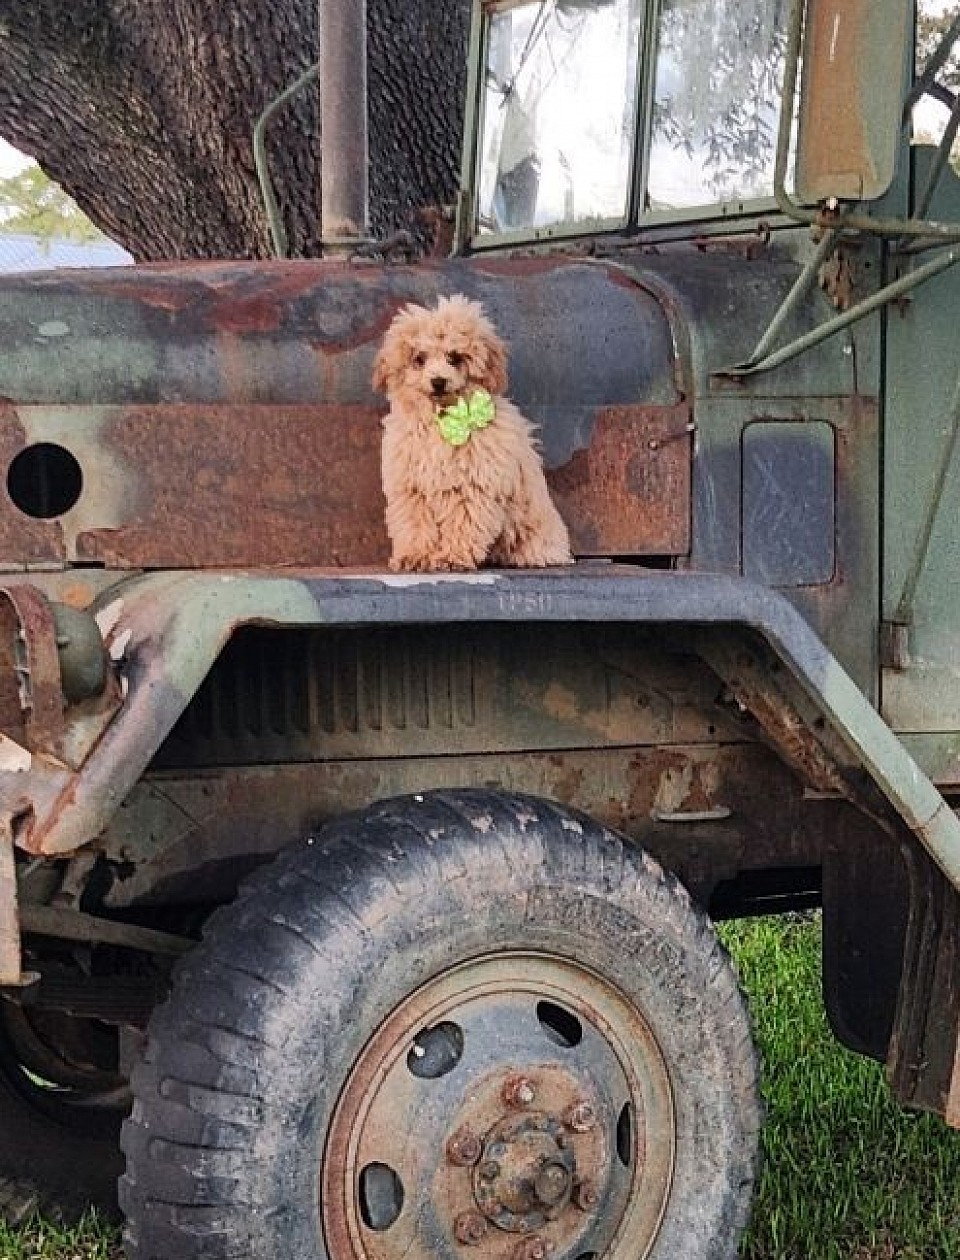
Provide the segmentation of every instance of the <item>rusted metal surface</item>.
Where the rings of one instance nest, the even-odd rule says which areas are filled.
[[[525,1234],[542,1229],[551,1221],[557,1220],[570,1204],[575,1181],[583,1171],[603,1172],[603,1162],[611,1154],[597,1142],[595,1151],[587,1151],[587,1143],[580,1143],[576,1156],[561,1117],[552,1106],[562,1081],[541,1080],[537,1073],[542,1097],[537,1111],[518,1115],[506,1113],[497,1118],[486,1134],[481,1162],[473,1175],[473,1197],[487,1219],[501,1231]]]
[[[0,662],[4,662],[11,652],[8,636],[13,629],[13,673],[16,680],[19,716],[10,708],[0,709],[0,730],[14,738],[11,732],[22,729],[25,746],[32,752],[58,756],[61,752],[64,730],[64,699],[61,686],[56,627],[52,607],[37,589],[27,584],[10,584],[0,588],[0,626],[7,640],[0,650]],[[4,695],[5,704],[11,704],[12,697]]]
[[[66,420],[87,457],[82,460],[88,486],[77,507],[58,520],[45,523],[44,555],[56,552],[61,560],[104,563],[111,568],[375,564],[388,555],[379,472],[380,415],[374,407],[237,405],[165,405],[71,410]],[[0,550],[10,555],[16,547],[21,514],[8,503],[0,508]]]
[[[901,94],[889,88],[900,80],[910,5],[903,0],[810,0],[807,6],[803,58],[803,77],[796,179],[800,200],[810,203],[836,198],[871,201],[886,192],[894,173],[900,127]]]
[[[409,757],[361,762],[347,761],[223,770],[198,776],[164,774],[140,783],[115,817],[99,847],[115,879],[105,902],[118,908],[143,901],[157,903],[230,899],[239,875],[326,820],[385,797],[439,787],[482,786],[494,777],[507,790],[528,792],[575,807],[636,840],[677,873],[705,904],[719,881],[769,866],[817,867],[821,861],[823,818],[838,802],[805,802],[800,785],[769,750],[741,743],[716,748],[706,745],[448,756],[413,756],[417,743],[411,735]],[[726,818],[666,822],[657,817],[656,804],[670,798],[680,810],[719,801],[730,811]]]
[[[45,561],[100,563],[114,569],[276,566],[383,566],[389,554],[380,475],[380,408],[357,405],[156,404],[125,407],[18,408],[23,434],[65,433],[85,475],[78,504],[56,519],[31,521],[24,538],[24,513],[5,496],[0,496],[0,555],[15,555],[28,564]],[[690,408],[634,406],[600,408],[570,459],[548,475],[557,503],[570,528],[575,554],[596,556],[682,554],[690,547]]]
[[[25,715],[22,703],[20,676],[18,670],[21,646],[19,638],[20,625],[15,606],[10,600],[0,598],[0,740],[6,739],[22,747],[26,741]],[[16,752],[11,747],[7,751]]]
[[[0,565],[4,568],[21,568],[25,563],[43,561],[59,561],[63,556],[57,525],[31,518],[18,511],[11,502],[7,488],[8,472],[15,458],[30,443],[16,409],[8,399],[2,397],[4,390],[0,387],[0,471],[4,488],[0,492]],[[9,517],[5,528],[2,523]]]
[[[716,684],[712,674],[694,661],[679,658],[655,637],[624,626],[591,627],[588,651],[584,634],[562,626],[516,625],[509,628],[473,623],[452,634],[444,626],[320,628],[293,635],[252,626],[235,634],[158,758],[156,768],[214,767],[324,760],[586,748],[599,745],[711,742],[724,717],[715,713]]]
[[[504,260],[497,272],[460,259],[407,267],[354,266],[343,262],[203,263],[58,275],[55,282],[35,277],[5,277],[0,292],[0,335],[7,350],[0,366],[0,396],[17,404],[118,405],[159,402],[383,405],[369,385],[371,363],[390,320],[405,302],[433,303],[439,295],[460,291],[481,302],[509,345],[511,356],[510,394],[523,409],[532,400],[558,410],[609,403],[673,402],[673,339],[657,300],[642,285],[615,281],[605,268],[562,256],[543,262],[530,275],[523,260]],[[50,372],[49,353],[55,344],[59,371]]]
[[[751,626],[783,669],[784,685],[809,697],[809,720],[834,733],[839,754],[873,782],[952,878],[960,881],[960,823],[947,817],[928,827],[943,800],[816,636],[782,597],[742,580],[691,574],[669,574],[601,565],[570,572],[480,574],[443,582],[429,575],[413,580],[373,574],[299,576],[168,574],[143,577],[126,584],[114,635],[135,665],[134,682],[117,717],[105,729],[80,774],[63,776],[38,766],[17,786],[32,793],[36,816],[20,842],[41,852],[68,852],[99,834],[140,777],[234,631],[245,622],[295,629],[320,625],[515,623],[619,622],[639,628],[687,622],[707,627]]]
[[[446,1145],[446,1156],[450,1163],[465,1167],[474,1165],[479,1158],[482,1149],[480,1139],[471,1129],[464,1127],[452,1135]]]
[[[838,750],[825,748],[825,724],[821,722],[818,728],[816,716],[801,713],[796,703],[778,684],[777,671],[771,673],[767,664],[745,644],[697,636],[697,644],[704,657],[724,680],[743,712],[755,719],[784,759],[799,774],[801,781],[817,791],[852,801],[868,811],[876,804],[864,797],[840,770],[846,759],[837,755]]]
[[[461,290],[482,301],[511,349],[509,394],[539,428],[545,459],[582,554],[668,554],[686,551],[684,488],[689,392],[683,321],[664,304],[670,285],[642,284],[629,270],[556,257],[546,261],[503,260],[496,269],[453,261],[412,268],[363,269],[343,263],[194,265],[62,278],[56,286],[20,279],[0,289],[0,337],[8,348],[0,367],[0,396],[7,397],[0,434],[0,472],[46,445],[77,461],[81,483],[77,498],[41,517],[28,503],[0,492],[0,565],[102,564],[112,568],[382,565],[387,555],[379,465],[380,419],[386,406],[370,385],[371,362],[391,318],[405,301],[433,302],[439,294]],[[60,371],[50,374],[45,338],[55,342]]]
[[[325,1241],[331,1253],[363,1260],[393,1260],[425,1247],[448,1257],[479,1245],[492,1260],[533,1260],[537,1256],[599,1252],[616,1257],[644,1255],[656,1234],[672,1175],[675,1129],[670,1079],[657,1044],[642,1017],[599,977],[553,955],[519,952],[481,957],[434,978],[384,1018],[352,1068],[332,1119],[320,1177]],[[587,1128],[568,1122],[588,1107],[595,1122]],[[463,1157],[465,1133],[470,1136],[472,1161]],[[400,1202],[416,1202],[417,1212],[399,1212]]]
[[[88,943],[102,943],[152,953],[176,957],[188,952],[195,942],[169,933],[87,914],[77,910],[51,906],[23,905],[20,909],[20,928],[23,933]]]
[[[588,445],[547,476],[551,490],[570,531],[573,553],[584,556],[685,555],[690,547],[690,477],[692,442],[692,411],[687,403],[672,407],[605,407],[598,412]]]

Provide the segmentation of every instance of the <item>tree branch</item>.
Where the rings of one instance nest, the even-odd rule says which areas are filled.
[[[229,5],[205,0],[0,0],[0,133],[36,158],[99,226],[141,259],[193,256],[266,257],[270,247],[252,156],[252,128],[262,109],[318,55],[318,0],[279,0],[270,6],[245,0]],[[451,200],[456,192],[469,0],[448,0],[442,7],[426,0],[369,0],[372,225],[382,235],[409,224],[416,208]],[[269,147],[271,169],[294,254],[319,253],[318,190],[320,155],[317,96],[313,90],[294,101],[270,128]]]

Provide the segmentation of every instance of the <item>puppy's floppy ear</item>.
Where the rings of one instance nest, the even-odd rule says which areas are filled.
[[[410,303],[398,312],[387,329],[381,346],[374,360],[372,371],[372,385],[375,391],[389,395],[394,383],[399,384],[406,362],[409,348],[408,337],[419,317],[426,313],[423,307]]]
[[[507,387],[507,363],[508,353],[505,343],[491,330],[485,330],[478,343],[477,363],[482,375],[482,384],[492,395],[503,395]]]
[[[381,393],[387,393],[392,372],[388,343],[383,343],[374,360],[372,371],[372,386],[375,391]]]

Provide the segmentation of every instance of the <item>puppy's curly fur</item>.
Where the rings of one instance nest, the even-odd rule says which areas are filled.
[[[435,309],[409,304],[392,321],[374,364],[373,386],[387,395],[391,409],[383,421],[382,480],[387,503],[386,524],[392,547],[390,568],[402,571],[472,570],[487,562],[497,566],[538,567],[571,563],[568,532],[549,495],[530,423],[503,394],[507,384],[507,351],[479,304],[460,294],[440,299]],[[460,447],[449,444],[438,431],[437,412],[479,389],[484,389],[494,397],[495,417]]]

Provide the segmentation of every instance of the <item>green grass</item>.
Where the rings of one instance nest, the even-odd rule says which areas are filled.
[[[68,1228],[46,1221],[36,1220],[22,1229],[10,1230],[0,1221],[0,1260],[122,1260],[123,1253],[116,1231],[91,1215],[74,1228]]]
[[[764,1136],[765,1163],[750,1229],[742,1252],[744,1260],[956,1260],[960,1255],[960,1133],[951,1132],[937,1117],[905,1113],[893,1101],[885,1085],[882,1066],[843,1051],[827,1029],[820,996],[820,937],[818,920],[759,920],[723,925],[722,936],[734,955],[751,1001],[758,1042],[765,1065],[764,1086],[767,1114]]]
[[[743,1248],[743,1260],[958,1260],[960,1256],[960,1133],[951,1133],[937,1118],[903,1113],[886,1090],[881,1067],[841,1050],[826,1027],[820,999],[820,944],[818,923],[813,919],[755,920],[723,926],[722,935],[735,957],[751,999],[758,1040],[765,1063],[767,1118],[764,1136],[765,1163],[751,1227]],[[116,1234],[92,1218],[72,1232],[41,1221],[19,1231],[0,1230],[0,1260],[119,1260],[121,1253]]]

